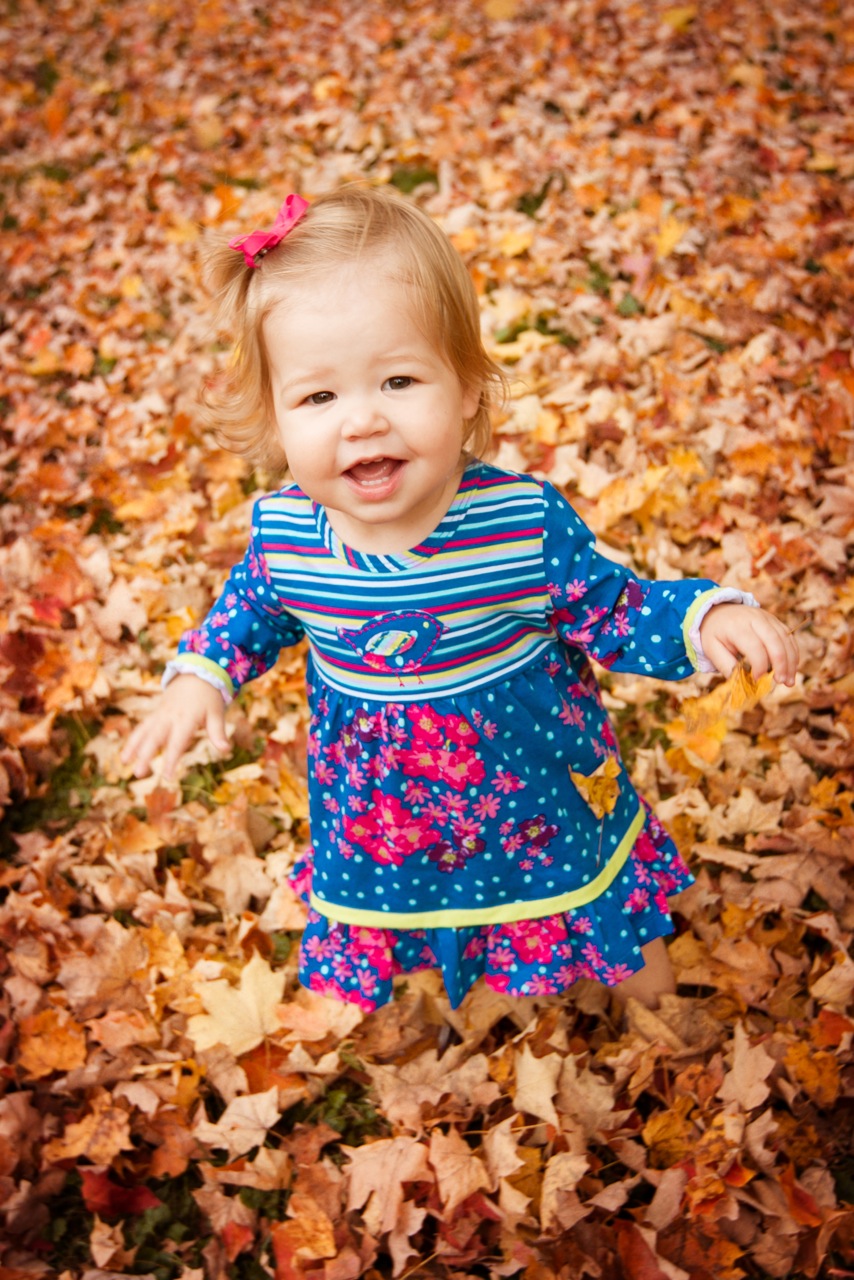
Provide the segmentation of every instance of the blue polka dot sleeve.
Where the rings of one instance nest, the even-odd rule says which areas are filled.
[[[296,644],[305,634],[301,623],[282,608],[272,587],[270,571],[260,544],[258,510],[256,503],[249,546],[242,561],[233,568],[219,597],[200,626],[183,634],[177,657],[167,670],[167,675],[182,672],[195,674],[220,688],[226,698],[230,699],[243,684],[262,674],[274,664],[282,648]]]
[[[594,536],[570,505],[551,485],[545,482],[544,555],[546,579],[552,606],[552,621],[563,642],[580,649],[605,668],[674,680],[693,674],[697,664],[686,640],[686,624],[702,597],[718,589],[712,580],[656,581],[640,579],[632,571],[607,559],[596,550]]]

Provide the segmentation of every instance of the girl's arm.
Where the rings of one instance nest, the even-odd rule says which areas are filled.
[[[577,647],[608,669],[679,680],[699,669],[729,673],[742,655],[757,674],[772,668],[782,682],[792,683],[797,662],[797,647],[783,625],[760,608],[751,594],[720,586],[709,580],[656,581],[643,579],[597,552],[593,535],[567,501],[548,482],[545,486],[544,563],[556,631],[566,643]]]
[[[298,643],[304,633],[300,622],[280,608],[260,542],[259,521],[253,517],[252,537],[245,557],[232,570],[219,597],[200,626],[182,636],[177,657],[168,664],[164,677],[165,693],[151,714],[132,732],[121,756],[125,763],[133,764],[137,776],[145,776],[159,750],[164,750],[163,767],[167,777],[173,775],[179,758],[199,729],[204,729],[217,750],[228,750],[224,719],[225,708],[242,685],[273,666],[282,648]]]

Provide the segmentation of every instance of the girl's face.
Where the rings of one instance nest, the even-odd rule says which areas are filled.
[[[345,544],[369,553],[395,553],[413,548],[437,526],[457,492],[461,467],[463,421],[477,412],[480,388],[467,388],[415,323],[405,288],[391,277],[388,261],[374,259],[340,271],[310,278],[269,315],[264,325],[264,339],[271,369],[273,404],[280,437],[294,479],[313,500],[325,508],[332,527]]]

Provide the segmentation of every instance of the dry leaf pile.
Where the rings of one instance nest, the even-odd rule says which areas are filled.
[[[0,417],[4,486],[0,517],[0,802],[5,810],[0,912],[0,1277],[333,1280],[408,1276],[707,1280],[854,1275],[854,975],[852,665],[854,485],[852,9],[840,0],[713,0],[707,5],[631,0],[268,3],[19,0],[1,20],[0,211],[3,263]],[[741,671],[728,684],[605,680],[628,769],[671,827],[698,880],[683,900],[671,951],[681,986],[655,1015],[633,1004],[620,1023],[601,989],[581,985],[570,1000],[512,1001],[478,990],[453,1014],[432,975],[410,981],[394,1004],[370,1017],[297,990],[294,951],[302,917],[286,876],[306,832],[301,654],[289,654],[232,712],[233,756],[217,763],[201,745],[188,756],[181,788],[127,779],[117,752],[183,629],[201,614],[243,541],[252,492],[273,482],[213,448],[194,409],[197,384],[223,357],[206,322],[197,248],[203,229],[264,226],[289,190],[311,194],[352,179],[397,185],[439,219],[470,266],[482,298],[484,335],[512,379],[512,396],[497,425],[499,463],[540,472],[564,488],[612,555],[657,578],[696,573],[747,586],[797,628],[804,666],[795,690],[776,690]]]

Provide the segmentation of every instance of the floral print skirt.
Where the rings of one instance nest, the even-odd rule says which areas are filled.
[[[394,977],[430,968],[440,968],[452,1007],[457,1008],[472,985],[481,977],[489,987],[512,996],[559,994],[584,977],[613,987],[644,967],[641,946],[674,931],[667,898],[692,884],[693,877],[661,823],[647,807],[647,821],[619,875],[595,902],[559,914],[496,925],[406,930],[348,925],[332,921],[311,908],[300,947],[299,974],[301,983],[315,992],[359,1005],[368,1012],[392,1000]],[[308,904],[313,864],[310,848],[295,868],[291,883],[301,898]]]

